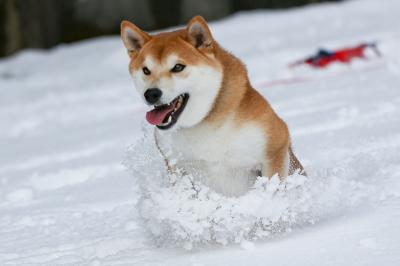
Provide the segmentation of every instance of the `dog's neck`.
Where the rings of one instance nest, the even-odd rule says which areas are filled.
[[[240,104],[246,93],[251,88],[246,69],[242,62],[231,54],[226,51],[218,45],[215,46],[215,57],[222,64],[223,78],[221,87],[213,105],[213,106],[208,114],[201,123],[211,123],[218,126],[224,122],[229,115],[230,117]]]

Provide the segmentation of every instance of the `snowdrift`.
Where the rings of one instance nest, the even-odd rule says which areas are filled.
[[[177,246],[189,249],[200,245],[239,243],[244,241],[275,237],[289,232],[296,227],[308,225],[333,215],[337,212],[365,203],[371,203],[371,195],[374,190],[373,186],[358,182],[351,178],[350,173],[338,168],[329,170],[330,174],[312,173],[307,177],[297,174],[289,176],[285,181],[281,182],[277,176],[270,179],[266,177],[259,177],[249,192],[239,197],[227,197],[215,192],[191,175],[177,173],[168,175],[164,162],[155,145],[152,130],[145,127],[145,134],[137,143],[128,149],[125,165],[129,168],[133,175],[137,189],[142,194],[137,206],[141,215],[143,224],[152,235],[156,243],[161,246]]]

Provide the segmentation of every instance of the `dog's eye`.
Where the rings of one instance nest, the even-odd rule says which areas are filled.
[[[151,73],[151,72],[147,67],[143,67],[143,69],[142,69],[144,74],[146,75],[150,75]]]
[[[176,64],[171,70],[171,72],[178,73],[176,72],[181,72],[185,67],[185,65],[180,64]]]

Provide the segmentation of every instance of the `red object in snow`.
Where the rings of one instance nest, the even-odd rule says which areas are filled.
[[[346,48],[334,51],[330,51],[325,49],[319,49],[318,53],[305,59],[298,61],[289,65],[289,67],[294,67],[299,65],[306,64],[316,68],[323,68],[330,64],[334,62],[349,63],[352,59],[357,58],[366,58],[365,54],[365,50],[370,47],[374,51],[376,55],[380,56],[380,52],[377,48],[375,43],[365,43],[357,46],[356,47]]]

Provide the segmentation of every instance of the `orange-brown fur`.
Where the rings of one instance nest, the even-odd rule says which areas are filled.
[[[220,94],[215,103],[214,108],[210,113],[206,120],[211,122],[217,125],[225,119],[228,114],[226,110],[234,110],[238,125],[245,122],[254,121],[262,125],[269,139],[267,149],[265,152],[266,160],[270,162],[270,167],[268,176],[278,173],[280,177],[284,177],[284,160],[289,151],[289,174],[292,174],[295,170],[299,169],[303,171],[303,167],[294,154],[291,147],[289,132],[287,126],[283,120],[279,118],[269,104],[250,84],[245,67],[238,59],[217,45],[216,44],[214,53],[218,61],[222,62],[224,74],[224,78],[220,92]]]
[[[144,60],[144,55],[151,55],[155,59],[161,62],[165,56],[173,52],[186,61],[180,63],[192,64],[190,65],[205,64],[216,65],[216,61],[211,59],[207,54],[200,54],[201,55],[199,58],[199,54],[193,46],[188,43],[187,35],[185,30],[176,30],[178,31],[166,32],[157,34],[152,36],[150,40],[146,44],[143,48],[142,54],[132,51],[128,53],[131,58],[130,66],[129,67],[131,71],[135,69],[141,68],[142,64]]]

